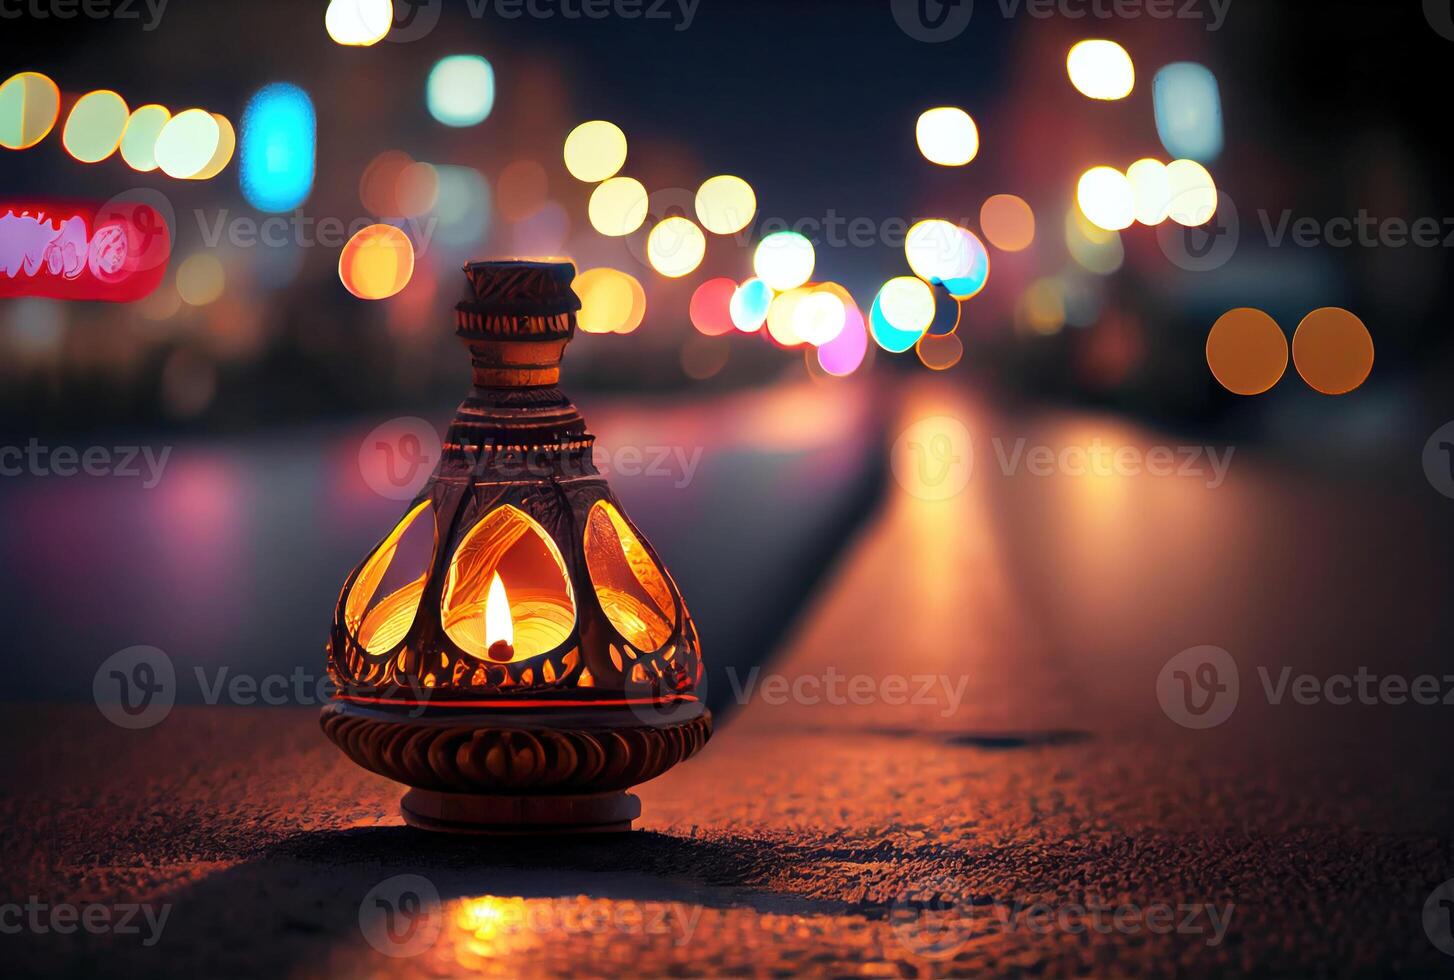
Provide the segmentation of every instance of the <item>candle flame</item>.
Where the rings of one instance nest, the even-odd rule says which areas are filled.
[[[512,647],[514,643],[514,633],[513,620],[504,584],[497,570],[494,574],[486,599],[484,615],[485,619],[485,646],[488,650],[493,644],[502,640]]]

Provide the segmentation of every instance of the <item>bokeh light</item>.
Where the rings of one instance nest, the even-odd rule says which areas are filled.
[[[815,346],[821,346],[834,340],[844,329],[847,321],[847,312],[845,303],[836,293],[822,288],[812,290],[795,305],[792,314],[792,332],[805,342]]]
[[[489,184],[480,172],[471,167],[448,165],[433,167],[437,180],[437,201],[432,212],[438,221],[434,236],[443,245],[460,248],[474,245],[488,237],[492,215],[492,204]]]
[[[564,162],[569,173],[578,180],[589,183],[598,183],[616,175],[625,164],[628,150],[627,140],[623,131],[613,123],[602,120],[592,120],[577,126],[567,137],[564,148]]]
[[[914,277],[898,277],[887,282],[877,296],[875,303],[884,321],[897,332],[913,335],[916,342],[933,322],[936,306],[933,292],[930,286],[922,280]]]
[[[108,158],[119,148],[130,114],[128,105],[118,93],[108,90],[98,90],[83,95],[71,109],[62,133],[63,146],[72,157],[81,163],[96,163]]]
[[[947,221],[935,219],[919,221],[910,228],[905,238],[905,254],[911,269],[918,277],[932,283],[960,279],[969,275],[973,261],[968,235],[965,230]]]
[[[290,212],[307,201],[313,185],[316,166],[316,116],[312,101],[304,89],[289,83],[274,83],[261,88],[250,100],[241,120],[241,154],[239,181],[244,197],[257,210],[270,213]]]
[[[1033,282],[1021,297],[1016,306],[1015,317],[1017,326],[1023,331],[1040,335],[1053,335],[1062,330],[1066,322],[1065,295],[1062,281],[1056,277],[1045,277]]]
[[[775,295],[773,289],[759,278],[754,277],[747,280],[735,290],[731,300],[729,310],[734,327],[741,332],[751,333],[760,330],[766,321]]]
[[[702,184],[697,193],[695,203],[698,219],[707,231],[719,235],[732,235],[746,228],[756,214],[757,205],[755,193],[750,185],[741,178],[729,175],[721,175],[709,179]]]
[[[660,274],[670,278],[680,278],[690,274],[698,268],[705,257],[706,239],[701,229],[692,220],[678,216],[668,218],[658,223],[650,232],[647,242],[647,257],[652,268]]]
[[[155,158],[160,169],[168,176],[180,179],[191,179],[206,170],[223,144],[223,133],[217,117],[203,109],[193,108],[174,115],[162,128],[155,145]]]
[[[1204,166],[1194,160],[1180,159],[1168,164],[1166,172],[1169,195],[1169,215],[1174,222],[1189,227],[1196,227],[1207,224],[1215,216],[1218,204],[1218,192],[1213,178]]]
[[[639,281],[627,273],[608,267],[587,270],[579,274],[572,284],[572,288],[581,301],[582,307],[577,317],[578,325],[585,332],[598,334],[615,333],[630,333],[637,329],[643,321],[646,310],[645,292]]]
[[[978,129],[973,119],[962,109],[954,107],[938,107],[926,111],[920,115],[916,128],[916,136],[919,149],[926,159],[941,166],[964,166],[977,156],[980,143]]]
[[[1100,166],[1088,170],[1080,179],[1077,188],[1077,203],[1081,211],[1092,224],[1106,231],[1119,231],[1131,226],[1135,220],[1135,198],[1131,183],[1126,175],[1110,167]]]
[[[1371,374],[1375,357],[1374,343],[1370,333],[1363,321],[1353,313],[1341,308],[1324,308],[1311,312],[1298,326],[1292,342],[1292,354],[1298,372],[1309,386],[1325,395],[1346,395],[1362,386]]]
[[[648,214],[648,193],[642,182],[630,177],[611,177],[597,186],[589,199],[588,212],[590,223],[599,234],[610,237],[621,237],[632,234],[642,226]]]
[[[375,157],[366,167],[360,179],[359,194],[361,203],[372,215],[396,217],[401,215],[396,193],[397,184],[404,170],[414,162],[408,154],[395,150],[386,150]]]
[[[178,266],[176,274],[176,289],[182,301],[191,306],[198,307],[209,305],[221,297],[225,287],[225,271],[219,259],[210,252],[198,252],[188,257]]]
[[[1287,369],[1289,358],[1288,342],[1280,327],[1270,315],[1258,309],[1242,308],[1228,311],[1212,327],[1206,343],[1206,358],[1212,374],[1223,387],[1234,394],[1252,396],[1268,391],[1280,381]]]
[[[189,177],[194,180],[209,180],[217,176],[231,161],[235,153],[236,145],[236,132],[230,121],[220,114],[211,113],[217,126],[218,140],[212,155],[200,171]]]
[[[1078,207],[1071,207],[1067,212],[1065,222],[1065,241],[1072,258],[1083,268],[1098,275],[1112,275],[1123,266],[1125,255],[1124,246],[1119,233],[1104,230],[1093,225],[1087,220]]]
[[[399,173],[395,186],[395,200],[398,210],[394,216],[405,217],[417,217],[436,208],[439,194],[439,178],[437,169],[431,164],[416,161],[409,164]]]
[[[794,321],[797,309],[811,294],[811,289],[799,287],[777,295],[772,301],[766,322],[768,335],[771,340],[783,348],[793,348],[805,343],[805,339],[797,333]]]
[[[1213,163],[1222,152],[1224,138],[1221,100],[1218,82],[1214,74],[1204,66],[1189,62],[1169,64],[1158,72],[1153,83],[1153,97],[1155,118],[1158,134],[1168,153],[1177,158],[1186,158],[1205,163]]]
[[[731,309],[733,297],[738,288],[736,282],[730,278],[722,277],[706,281],[695,290],[689,305],[689,317],[696,330],[706,336],[719,336],[731,333],[735,329]]]
[[[846,377],[857,371],[864,361],[868,350],[868,333],[863,314],[851,299],[845,303],[845,322],[842,330],[837,337],[817,349],[817,362],[823,370],[834,377]]]
[[[150,104],[133,109],[126,126],[120,146],[121,155],[125,163],[134,170],[145,173],[156,170],[158,166],[155,154],[156,142],[162,130],[171,117],[170,111],[162,105]]]
[[[1035,236],[1035,215],[1029,204],[1021,198],[1012,194],[999,194],[988,198],[981,207],[980,217],[981,229],[991,245],[1003,252],[1021,252],[1033,244]]]
[[[1082,94],[1092,99],[1108,101],[1123,99],[1133,92],[1135,81],[1134,64],[1128,52],[1118,43],[1107,40],[1086,40],[1073,45],[1067,56],[1067,70],[1072,84]]]
[[[816,255],[812,242],[798,232],[783,231],[769,235],[760,242],[754,253],[754,269],[756,276],[774,290],[782,292],[802,286],[811,278],[816,262]]]
[[[343,46],[370,46],[377,43],[387,35],[393,23],[394,14],[391,0],[331,0],[325,14],[325,28],[331,39]]]
[[[55,83],[47,76],[34,72],[22,72],[8,78],[0,87],[0,146],[14,150],[27,149],[39,143],[52,131],[59,117],[60,93]]]
[[[964,275],[944,280],[942,285],[957,300],[966,300],[978,295],[987,285],[990,274],[990,262],[988,252],[983,243],[974,233],[964,229],[959,229],[967,244],[970,255],[970,266]]]
[[[931,332],[924,335],[917,343],[915,349],[920,360],[927,368],[937,371],[949,370],[961,361],[963,354],[963,345],[961,339],[955,334],[938,335]]]
[[[1147,158],[1136,161],[1128,168],[1127,177],[1131,185],[1133,194],[1133,209],[1135,220],[1143,225],[1156,226],[1165,221],[1169,215],[1171,206],[1171,188],[1166,165],[1155,159]]]
[[[485,58],[475,55],[452,55],[440,59],[430,72],[427,83],[426,100],[430,114],[439,122],[447,126],[458,128],[474,126],[484,121],[491,113],[495,100],[495,82],[493,68]]]
[[[339,277],[346,289],[356,297],[367,300],[382,300],[397,294],[408,284],[413,274],[415,258],[412,242],[401,229],[385,224],[373,224],[357,232],[344,247],[339,260]]]
[[[501,216],[507,221],[514,222],[525,220],[534,215],[546,201],[549,191],[548,176],[543,166],[534,160],[525,159],[512,162],[501,171],[497,181],[498,201]]]

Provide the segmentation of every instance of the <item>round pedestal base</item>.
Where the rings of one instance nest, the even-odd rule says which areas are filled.
[[[506,796],[446,792],[413,788],[401,799],[401,811],[407,824],[418,829],[444,833],[488,835],[551,835],[624,832],[630,830],[634,819],[640,816],[641,806],[638,796],[622,791],[580,795]]]

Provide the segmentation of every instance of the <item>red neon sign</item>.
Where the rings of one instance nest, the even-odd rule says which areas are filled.
[[[25,296],[87,301],[133,302],[147,297],[162,282],[170,255],[171,239],[167,224],[155,207],[136,202],[111,202],[101,206],[46,203],[0,203],[0,299]]]

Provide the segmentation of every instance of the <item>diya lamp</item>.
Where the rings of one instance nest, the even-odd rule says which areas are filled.
[[[513,261],[469,263],[467,298],[457,306],[457,333],[470,353],[474,387],[454,416],[436,471],[394,530],[366,557],[342,586],[329,643],[329,672],[339,692],[321,713],[324,733],[357,764],[411,787],[400,803],[407,824],[431,830],[473,833],[523,833],[627,830],[640,812],[639,798],[625,791],[698,752],[710,736],[712,717],[696,694],[703,675],[699,639],[676,584],[591,461],[593,441],[579,412],[557,386],[562,353],[574,333],[580,302],[570,288],[576,270],[570,263]],[[406,568],[404,538],[422,539],[428,558]]]

